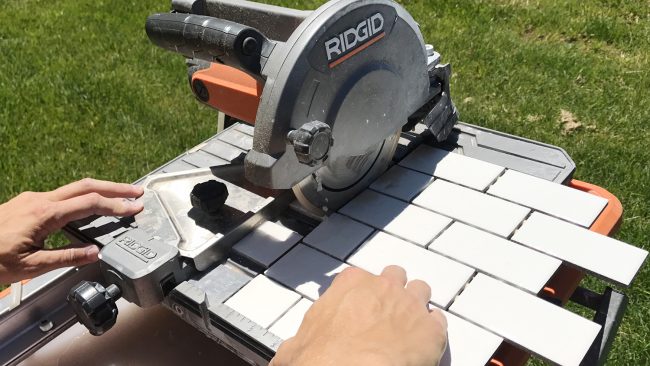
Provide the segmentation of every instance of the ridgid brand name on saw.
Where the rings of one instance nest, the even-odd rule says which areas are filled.
[[[325,46],[328,61],[332,61],[335,58],[347,52],[346,59],[377,41],[384,36],[384,18],[380,13],[376,13],[371,16],[361,21],[355,26],[351,27],[326,41]],[[330,63],[330,68],[345,60],[341,58]]]

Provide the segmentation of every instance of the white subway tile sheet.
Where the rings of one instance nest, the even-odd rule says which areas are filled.
[[[349,266],[342,262],[318,251],[302,244],[299,244],[282,257],[267,270],[265,274],[269,277],[290,288],[298,292],[309,299],[317,300],[330,285],[336,275]]]
[[[550,303],[483,274],[478,274],[465,288],[450,307],[450,312],[490,330],[517,345],[547,360],[562,365],[579,365],[596,337],[601,327],[597,324]]]
[[[507,170],[489,189],[488,193],[535,209],[588,228],[600,214],[608,201],[604,198],[563,185],[511,170]]]
[[[535,294],[541,290],[560,265],[561,261],[508,240],[458,222],[456,222],[446,230],[429,246],[429,250],[437,252],[473,267],[482,272],[490,274]]]
[[[281,256],[297,243],[302,237],[302,236],[285,227],[272,222],[265,222],[237,243],[233,248],[234,251],[260,264],[265,267],[267,267]]]
[[[425,281],[432,289],[431,301],[439,307],[446,308],[451,301],[467,282],[474,273],[474,269],[383,232],[377,232],[348,259],[348,263],[378,275],[387,265],[398,265],[405,269],[409,279],[419,279]]]
[[[504,339],[498,336],[464,320],[448,312],[442,311],[446,318],[448,326],[447,331],[448,339],[447,348],[441,359],[439,366],[485,366],[489,361]]]
[[[442,230],[451,223],[450,219],[438,214],[370,190],[366,190],[340,209],[339,212],[369,225],[413,242],[421,246],[425,246]]]
[[[456,153],[430,147],[422,144],[402,160],[399,164],[402,166],[460,184],[478,190],[484,190],[503,172],[505,168],[483,161]]]
[[[333,213],[320,224],[302,240],[309,245],[333,256],[341,260],[345,260],[374,230],[374,229],[361,223],[344,216],[337,213]]]
[[[617,240],[535,211],[513,236],[513,240],[558,258],[603,278],[624,286],[629,286],[647,257],[648,252]]]
[[[436,180],[418,196],[414,199],[413,203],[491,232],[503,236],[509,236],[528,214],[530,209],[483,193],[440,180]]]
[[[276,283],[263,275],[258,275],[229,299],[224,304],[248,318],[264,328],[268,328],[272,323],[278,319],[291,307],[300,300],[300,295]]]
[[[269,331],[284,340],[286,340],[295,336],[299,328],[306,313],[314,302],[303,298],[276,322],[271,327]]]
[[[421,173],[396,165],[391,168],[379,178],[371,184],[370,188],[387,195],[409,202],[432,181],[435,179],[432,176]]]

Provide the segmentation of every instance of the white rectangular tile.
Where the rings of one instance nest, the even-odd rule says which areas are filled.
[[[235,129],[241,132],[250,136],[254,136],[254,126],[249,125],[244,123],[240,123],[236,125]]]
[[[293,249],[283,256],[266,271],[267,276],[313,300],[317,300],[325,291],[330,285],[336,275],[349,266],[346,264],[316,250],[302,244],[298,244]]]
[[[371,184],[370,188],[387,195],[409,202],[432,181],[435,179],[432,176],[420,173],[413,170],[404,168],[396,164]]]
[[[202,150],[211,154],[219,157],[228,161],[231,161],[245,154],[245,152],[231,145],[216,139],[214,139],[201,147],[201,151]]]
[[[513,236],[513,240],[558,258],[603,278],[624,286],[629,286],[647,257],[648,252],[620,241],[597,233],[535,211]]]
[[[530,211],[530,209],[483,193],[441,180],[436,180],[417,197],[413,201],[413,203],[499,235],[508,237],[523,220]]]
[[[171,173],[183,171],[188,170],[196,169],[197,167],[188,163],[185,162],[179,159],[172,162],[164,166],[161,170],[164,173]]]
[[[226,130],[218,134],[217,137],[220,140],[228,143],[239,148],[244,150],[248,150],[252,149],[253,141],[253,137],[251,136],[233,129],[229,129],[231,130]]]
[[[286,340],[295,336],[303,320],[304,316],[314,302],[307,299],[303,298],[276,322],[269,329],[270,332],[276,335],[283,340]]]
[[[328,217],[304,238],[302,241],[311,246],[342,260],[345,260],[375,229],[337,213],[334,213]]]
[[[448,323],[447,332],[448,338],[447,347],[438,366],[484,366],[487,364],[504,339],[500,337],[458,317],[448,312],[443,311]]]
[[[235,252],[252,260],[265,267],[267,267],[297,243],[303,237],[288,228],[272,222],[265,222],[237,243],[233,248]]]
[[[278,319],[292,306],[299,301],[300,295],[276,283],[263,275],[258,275],[246,285],[225,302],[224,304],[248,318],[264,328],[268,328],[272,323]]]
[[[348,259],[348,263],[378,275],[387,265],[398,265],[405,269],[409,279],[419,279],[425,281],[432,289],[431,301],[438,306],[446,308],[452,300],[474,273],[474,269],[442,256],[383,232],[377,232]]]
[[[429,246],[429,250],[437,252],[473,267],[482,272],[487,273],[536,294],[542,289],[561,264],[559,260],[487,232],[461,223],[455,222],[446,230]]]
[[[399,164],[405,167],[451,181],[478,190],[485,190],[506,168],[456,153],[450,152],[424,145],[421,145],[402,160]]]
[[[446,217],[382,194],[370,190],[366,190],[340,209],[339,212],[369,225],[413,242],[421,246],[425,246],[443,229],[452,222]]]
[[[489,189],[488,193],[510,200],[582,226],[589,227],[601,213],[608,201],[604,198],[563,185],[511,170],[507,170]]]
[[[601,327],[595,323],[539,298],[483,274],[478,274],[466,287],[451,306],[449,311],[463,318],[471,321],[499,335],[513,343],[547,360],[562,365],[579,365],[598,333]]]
[[[199,168],[205,168],[227,164],[227,161],[216,156],[199,150],[194,152],[189,153],[182,158],[183,161]]]

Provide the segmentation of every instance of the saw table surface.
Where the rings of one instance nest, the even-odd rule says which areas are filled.
[[[578,365],[599,333],[601,326],[542,299],[538,295],[560,266],[566,264],[583,269],[605,280],[628,286],[646,258],[647,252],[587,229],[607,204],[605,200],[560,184],[571,176],[559,166],[556,152],[544,150],[554,163],[523,165],[520,155],[504,166],[498,164],[503,158],[495,152],[484,154],[487,161],[462,155],[485,147],[477,143],[479,134],[471,127],[460,125],[458,129],[474,133],[475,141],[452,152],[421,144],[420,131],[403,134],[396,157],[396,164],[367,189],[320,223],[305,227],[285,219],[264,223],[234,245],[229,259],[178,285],[163,303],[189,323],[252,364],[263,364],[282,342],[294,334],[310,304],[323,294],[336,274],[348,266],[356,266],[377,274],[387,265],[396,264],[404,267],[410,279],[420,278],[432,287],[431,304],[444,310],[449,322],[449,341],[442,365],[485,365],[504,341],[550,362],[565,365]],[[235,125],[151,174],[168,173],[222,164],[242,156],[252,143],[252,127]],[[76,226],[76,230],[104,245],[137,226],[114,218],[100,218]],[[72,337],[86,337],[77,325],[67,332],[78,332]],[[468,132],[454,138],[457,143],[467,139]],[[518,143],[508,140],[501,148]],[[40,357],[47,347],[32,357]],[[118,326],[126,320],[118,318]]]

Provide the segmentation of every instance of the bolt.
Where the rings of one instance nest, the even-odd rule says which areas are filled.
[[[256,53],[258,48],[258,43],[256,39],[252,37],[246,37],[242,43],[242,52],[246,55],[252,55]]]
[[[54,325],[52,321],[45,319],[39,323],[39,327],[41,331],[45,333],[51,331]]]

